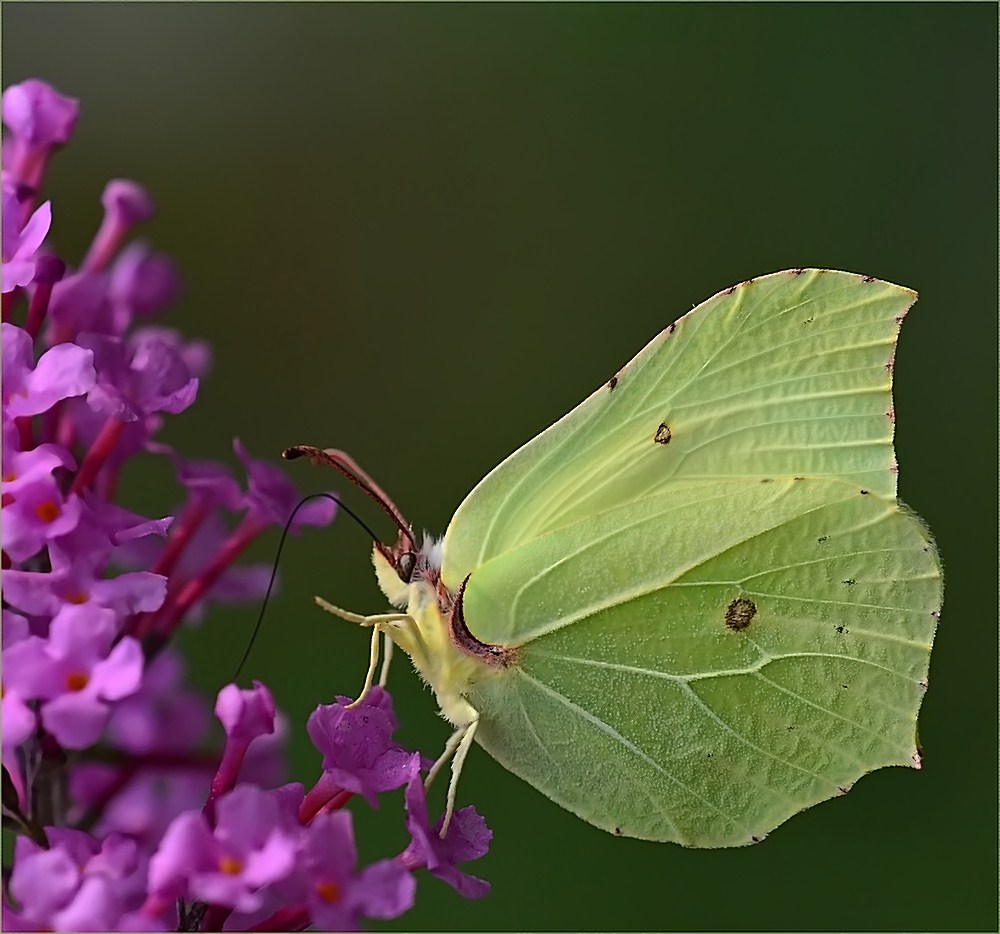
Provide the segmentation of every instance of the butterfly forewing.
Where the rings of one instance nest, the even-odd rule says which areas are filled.
[[[900,322],[916,295],[907,289],[853,274],[821,270],[797,270],[765,276],[714,296],[661,333],[609,382],[562,419],[513,454],[482,481],[460,506],[446,534],[442,577],[452,590],[474,569],[511,548],[614,507],[659,495],[681,480],[832,477],[885,496],[895,495],[890,387],[894,348]]]

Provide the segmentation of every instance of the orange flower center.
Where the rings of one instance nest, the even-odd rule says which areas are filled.
[[[73,604],[77,604],[77,605],[86,603],[89,599],[89,594],[82,592],[76,592],[66,595],[66,601]]]
[[[320,898],[329,903],[335,903],[339,900],[341,892],[339,887],[336,882],[329,881],[316,884],[316,890]]]
[[[50,523],[59,517],[60,513],[58,505],[52,501],[48,501],[40,504],[35,508],[35,515],[43,522]]]
[[[15,481],[18,477],[12,472],[5,472],[2,476],[3,482],[9,483]]]
[[[73,692],[77,692],[84,689],[89,682],[89,675],[81,672],[73,672],[68,675],[66,679],[66,685],[68,689]]]
[[[222,856],[219,861],[219,868],[222,873],[228,875],[238,875],[242,870],[242,864],[240,860],[230,856]]]

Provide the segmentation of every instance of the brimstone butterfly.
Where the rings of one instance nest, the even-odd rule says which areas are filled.
[[[409,525],[374,483],[342,452],[303,447],[288,450],[337,467],[379,500],[401,529],[395,546],[375,545],[377,582],[399,612],[367,617],[327,609],[374,628],[367,689],[377,664],[380,632],[408,653],[456,730],[431,774],[452,759],[445,828],[454,808],[457,779],[473,738],[504,766],[579,817],[615,834],[706,848],[754,843],[796,812],[846,791],[863,774],[886,765],[920,765],[915,728],[942,598],[942,578],[935,546],[926,526],[897,499],[891,388],[897,334],[916,293],[869,277],[828,270],[796,269],[754,279],[720,293],[670,325],[590,397],[495,468],[461,503],[442,540],[417,545]]]

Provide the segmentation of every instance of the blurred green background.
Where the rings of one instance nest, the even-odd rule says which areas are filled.
[[[161,213],[145,233],[181,265],[188,288],[167,322],[214,343],[217,364],[194,409],[170,422],[163,436],[190,455],[232,460],[234,434],[263,457],[294,442],[349,450],[393,496],[413,524],[441,533],[465,492],[496,463],[591,392],[671,320],[720,289],[756,274],[816,264],[866,273],[917,288],[922,298],[904,326],[895,375],[900,493],[935,530],[946,567],[946,600],[920,725],[924,770],[886,769],[862,780],[848,796],[799,815],[751,850],[704,852],[613,838],[573,818],[474,749],[460,787],[461,804],[475,803],[496,833],[489,857],[467,867],[494,883],[487,901],[466,902],[433,877],[421,878],[417,908],[388,929],[996,929],[996,418],[996,6],[988,4],[707,5],[6,5],[3,9],[3,83],[41,76],[83,103],[76,139],[51,172],[55,240],[66,257],[79,258],[99,220],[101,187],[110,176],[137,178],[153,192]],[[291,718],[293,777],[310,783],[319,765],[303,725],[315,705],[357,690],[367,659],[367,636],[312,609],[313,592],[357,611],[381,611],[365,538],[348,519],[292,541],[282,560],[283,584],[243,677],[266,680]],[[196,679],[211,695],[231,677],[256,611],[227,611],[187,637]],[[402,658],[391,679],[405,743],[435,756],[448,731]],[[356,802],[356,828],[365,859],[391,854],[406,843],[399,795],[374,812]],[[172,508],[177,494],[167,471],[137,469],[127,478],[131,506],[151,513]],[[346,486],[299,463],[291,470],[306,490]],[[349,489],[350,502],[389,536],[377,510]],[[269,559],[275,535],[256,554]]]

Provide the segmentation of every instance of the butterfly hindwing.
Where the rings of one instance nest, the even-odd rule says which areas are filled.
[[[501,677],[483,680],[470,699],[484,713],[477,739],[498,761],[573,812],[613,833],[698,846],[726,846],[754,842],[797,811],[841,793],[866,772],[884,765],[919,765],[915,743],[916,716],[926,683],[930,649],[941,599],[941,580],[935,549],[922,523],[897,503],[837,480],[679,483],[672,493],[625,506],[537,539],[487,563],[473,574],[464,593],[465,617],[481,638],[519,646],[517,664]]]

